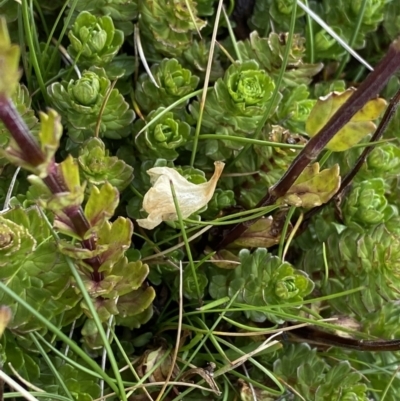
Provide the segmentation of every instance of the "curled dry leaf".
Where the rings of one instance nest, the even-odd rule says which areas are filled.
[[[150,175],[150,179],[153,186],[145,195],[143,203],[143,209],[150,215],[145,219],[138,219],[137,222],[140,226],[146,229],[152,229],[159,225],[162,221],[174,221],[178,220],[174,202],[171,190],[171,183],[173,184],[181,213],[183,218],[187,218],[192,214],[199,210],[207,204],[213,196],[217,182],[222,173],[224,166],[224,162],[216,161],[214,174],[208,182],[197,185],[188,181],[175,170],[167,167],[156,167],[146,171]]]
[[[142,377],[150,372],[149,379],[148,377],[149,382],[164,382],[168,376],[171,368],[171,364],[173,360],[171,352],[167,350],[164,346],[160,346],[158,349],[145,351],[137,368],[138,374]],[[172,379],[176,378],[179,373],[179,369],[177,365],[174,365],[172,376]],[[164,354],[168,353],[167,356]]]
[[[298,207],[310,208],[315,207],[328,202],[339,189],[341,181],[339,164],[336,164],[330,168],[320,171],[319,163],[313,163],[305,169],[285,195],[278,200],[279,204],[292,205]]]
[[[252,225],[237,239],[229,245],[229,248],[236,248],[240,249],[245,248],[254,248],[263,247],[268,248],[278,244],[280,240],[282,231],[286,220],[287,213],[287,209],[285,208],[271,216],[262,218]],[[289,224],[286,235],[288,235],[293,227]]]

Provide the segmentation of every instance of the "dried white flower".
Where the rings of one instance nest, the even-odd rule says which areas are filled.
[[[153,229],[163,221],[176,221],[178,219],[172,194],[170,181],[172,182],[175,190],[178,203],[183,218],[186,218],[206,205],[213,196],[217,182],[222,173],[225,163],[216,160],[214,174],[208,182],[196,185],[188,181],[175,170],[168,167],[157,167],[147,170],[153,187],[145,194],[143,202],[143,209],[150,215],[145,219],[138,219],[137,222],[140,226],[146,229]]]

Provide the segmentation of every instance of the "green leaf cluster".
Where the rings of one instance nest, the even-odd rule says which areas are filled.
[[[327,24],[346,41],[351,43],[356,50],[365,46],[365,38],[367,33],[375,31],[380,23],[384,18],[385,8],[390,2],[390,0],[366,0],[364,12],[361,14],[361,10],[363,2],[362,0],[357,0],[350,3],[345,1],[341,1],[333,3],[328,1],[322,2]],[[317,50],[321,50],[321,55],[332,57],[344,55],[344,52],[336,42],[334,43],[331,42],[331,45]],[[354,32],[354,22],[361,16],[360,27],[355,38],[353,38]]]
[[[155,2],[151,0],[139,1],[139,10],[141,17],[139,21],[139,27],[142,43],[145,49],[149,54],[160,54],[167,57],[176,57],[181,55],[183,51],[189,47],[193,40],[196,33],[206,26],[206,21],[202,20],[198,17],[197,4],[192,0],[176,0],[172,2],[166,0],[162,0]],[[206,0],[201,3],[209,3]]]
[[[305,343],[297,345],[290,345],[281,358],[277,359],[273,366],[274,373],[279,377],[286,382],[290,382],[293,387],[301,396],[310,401],[334,401],[338,400],[345,401],[368,401],[367,385],[361,383],[362,377],[361,373],[354,371],[348,361],[342,361],[334,366],[330,366],[317,354],[315,349],[311,350],[309,346]],[[302,400],[296,393],[293,399],[297,401]]]
[[[248,250],[244,249],[239,252],[240,265],[232,270],[211,269],[209,291],[214,300],[228,296],[232,297],[238,292],[237,302],[256,307],[262,307],[266,306],[271,308],[271,312],[265,312],[254,310],[246,311],[245,315],[253,321],[262,322],[267,319],[277,323],[284,322],[280,316],[274,314],[274,310],[282,312],[289,311],[294,314],[298,313],[299,304],[291,306],[279,306],[282,304],[299,303],[313,290],[314,284],[305,272],[295,269],[290,263],[286,262],[271,254],[265,248],[258,248],[252,253]]]
[[[52,237],[48,227],[37,208],[27,209],[17,208],[11,210],[0,217],[0,260],[0,280],[49,320],[55,323],[64,325],[70,323],[68,313],[63,317],[64,312],[75,308],[80,299],[71,286],[70,270],[63,257],[57,248],[57,244],[52,241]],[[21,335],[33,330],[46,331],[43,325],[7,295],[3,293],[0,297],[0,304],[9,305],[13,313],[13,318],[7,327],[16,335]],[[72,320],[78,318],[81,312],[75,310]]]
[[[74,80],[53,83],[48,88],[48,93],[56,109],[61,115],[71,141],[74,143],[81,143],[90,137],[95,136],[97,131],[99,136],[114,139],[119,139],[130,134],[130,129],[129,125],[135,117],[134,111],[129,106],[117,89],[112,89],[110,80],[107,77],[103,68],[92,67],[83,73],[82,78]]]
[[[208,94],[204,110],[202,124],[203,130],[217,134],[246,136],[254,133],[260,120],[263,116],[267,105],[271,98],[275,86],[273,80],[265,71],[261,69],[256,61],[250,60],[242,63],[238,62],[234,63],[227,69],[223,78],[218,79],[213,88]],[[219,160],[229,158],[234,150],[240,149],[242,146],[228,140],[218,147],[223,149],[221,154],[211,140],[206,151],[207,156],[214,160]],[[192,115],[197,119],[199,115],[200,103],[197,101],[192,104],[190,108]]]
[[[78,16],[68,34],[69,39],[71,43],[68,47],[68,51],[78,65],[87,68],[95,65],[99,67],[109,64],[118,52],[124,41],[124,35],[122,31],[115,29],[112,18],[108,16],[97,17],[86,11],[82,11]]]
[[[135,95],[135,99],[139,106],[142,113],[148,113],[155,110],[161,106],[167,107],[178,100],[194,91],[197,87],[199,83],[199,78],[188,69],[182,67],[177,59],[172,58],[170,59],[164,59],[158,64],[153,64],[151,70],[155,83],[151,80],[148,74],[141,74],[136,85]],[[183,109],[188,102],[187,101],[180,104],[179,108]]]
[[[359,182],[353,186],[344,203],[343,210],[346,217],[346,223],[349,227],[353,224],[367,227],[388,221],[394,216],[398,216],[398,211],[396,207],[388,202],[385,195],[386,190],[385,181],[381,178],[373,178],[368,180]]]
[[[290,19],[293,7],[295,6],[295,0],[256,0],[253,14],[249,21],[251,28],[256,29],[261,32],[268,32],[273,26],[277,32],[288,32],[290,25]],[[304,14],[300,7],[297,7],[296,12],[296,24],[295,31],[298,32],[302,29],[304,29],[304,22],[301,18]]]
[[[131,181],[133,177],[133,168],[122,160],[115,156],[110,156],[108,150],[106,150],[105,145],[99,138],[91,138],[83,144],[79,152],[78,160],[82,178],[91,184],[97,186],[108,182],[120,191],[122,191]]]
[[[358,338],[399,338],[400,251],[398,115],[386,132],[387,143],[377,145],[345,192],[334,198],[341,182],[365,148],[357,140],[367,141],[376,125],[359,114],[314,161],[314,151],[303,162],[312,161],[275,201],[276,210],[264,216],[222,251],[212,247],[220,237],[229,238],[232,219],[250,224],[262,213],[251,209],[272,194],[307,140],[317,134],[333,114],[352,94],[368,71],[349,58],[348,53],[293,0],[237,0],[225,5],[229,20],[242,9],[255,9],[245,24],[255,31],[237,43],[223,14],[218,22],[216,0],[117,0],[37,1],[32,3],[0,0],[0,7],[12,25],[12,37],[21,43],[23,61],[0,23],[0,94],[11,97],[23,120],[10,121],[29,129],[18,133],[25,137],[25,148],[0,126],[0,195],[13,191],[12,208],[0,214],[0,282],[29,304],[98,361],[103,353],[103,330],[113,329],[118,341],[109,336],[120,369],[128,358],[142,374],[154,366],[149,382],[169,367],[176,331],[182,317],[182,338],[174,371],[187,369],[211,385],[214,380],[226,399],[362,401],[400,400],[396,353],[366,353],[286,343],[299,340],[295,332],[281,335],[277,344],[251,356],[245,363],[245,376],[234,360],[265,345],[265,331],[287,324],[345,315],[358,324]],[[10,374],[9,361],[22,377],[52,395],[87,401],[100,397],[98,375],[77,369],[82,362],[36,319],[5,293],[0,293],[0,311],[7,304],[14,315],[0,339],[0,368]],[[394,0],[309,0],[305,3],[373,66],[397,33],[399,4]],[[146,217],[142,199],[151,186],[148,169],[168,166],[196,185],[207,181],[213,170],[213,161],[228,161],[212,199],[183,223],[168,222],[148,231],[134,221]],[[360,111],[378,118],[400,83],[393,77],[379,98]],[[182,399],[219,399],[218,395],[176,385]],[[34,348],[35,338],[41,342],[63,381],[64,387],[47,365],[45,355]],[[137,378],[126,368],[120,388],[137,384]],[[116,367],[107,362],[105,370],[112,384],[119,381]],[[20,172],[15,186],[9,184],[16,166],[25,168],[32,175]],[[213,27],[218,25],[217,40],[208,69]],[[216,361],[218,374],[212,376],[204,361]],[[149,397],[138,392],[124,397],[136,401]],[[158,369],[150,358],[167,356]],[[68,354],[69,361],[54,355],[58,349]],[[51,106],[59,111],[44,114],[37,111]],[[183,287],[183,314],[179,309],[181,283]],[[153,382],[150,397],[161,398]],[[18,84],[22,65],[24,85]],[[231,380],[240,375],[239,387]],[[105,397],[115,390],[105,387]],[[123,391],[113,397],[124,400]],[[201,92],[207,75],[208,88]],[[163,397],[176,398],[172,391]]]
[[[243,60],[256,60],[259,64],[275,81],[277,80],[287,47],[287,34],[279,34],[272,32],[266,37],[261,37],[256,30],[250,34],[249,39],[239,42],[238,47]],[[296,90],[297,86],[302,84],[307,85],[311,82],[313,76],[320,72],[323,67],[323,63],[308,64],[304,60],[306,50],[305,45],[306,39],[299,34],[295,34],[292,40],[287,62],[287,67],[283,75],[283,86]],[[305,88],[302,88],[303,93]]]
[[[133,132],[136,139],[135,142],[136,147],[140,154],[140,159],[154,159],[161,158],[172,161],[176,159],[179,154],[177,148],[184,146],[190,137],[191,129],[190,125],[184,121],[182,121],[171,112],[165,112],[163,107],[149,113],[147,122],[152,124],[142,132],[140,132],[146,123],[139,119],[134,125]],[[157,118],[155,123],[150,122]]]
[[[138,17],[138,4],[137,0],[95,0],[97,1],[89,0],[77,0],[74,4],[77,11],[86,11],[100,17],[103,16],[110,16],[112,19],[116,27],[124,32],[125,36],[131,35],[134,30],[134,25],[132,21]]]
[[[322,242],[326,243],[326,262],[329,267],[329,277],[326,277],[318,284],[323,294],[332,294],[341,292],[346,288],[362,288],[362,290],[343,297],[329,300],[329,304],[338,312],[344,314],[354,314],[359,320],[367,313],[371,313],[381,309],[386,302],[398,300],[400,284],[398,272],[400,256],[398,217],[393,217],[385,224],[381,223],[363,231],[357,230],[332,223],[324,222],[322,218],[318,218],[314,224],[314,235],[308,233],[298,240],[303,249],[308,248],[303,255],[301,266],[310,274],[323,269],[324,261]]]

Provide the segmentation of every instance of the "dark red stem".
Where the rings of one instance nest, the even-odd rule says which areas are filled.
[[[30,132],[29,129],[21,117],[10,98],[0,95],[0,119],[4,124],[17,144],[21,152],[21,157],[29,164],[36,167],[45,161],[45,157],[39,145]],[[53,160],[50,164],[47,177],[43,179],[44,182],[53,194],[69,191],[57,165]],[[82,238],[91,226],[87,220],[81,207],[68,207],[63,210],[71,221],[77,234]],[[98,272],[101,263],[98,256],[85,261],[93,268],[92,279],[97,282],[103,279],[102,274]],[[95,239],[93,237],[82,241],[82,245],[87,249],[92,250],[96,248]]]
[[[13,138],[21,150],[25,161],[31,165],[36,166],[44,162],[45,158],[40,148],[30,133],[29,129],[22,118],[21,118],[12,101],[3,95],[0,95],[0,119],[10,132]]]
[[[256,208],[266,206],[273,205],[277,199],[285,195],[286,193],[309,163],[317,158],[320,153],[338,131],[370,100],[378,95],[392,75],[400,69],[400,38],[392,43],[383,59],[379,62],[374,71],[370,73],[348,100],[341,106],[315,137],[311,138],[307,144],[295,159],[280,180],[272,187],[268,191],[264,198],[257,204]],[[255,219],[243,223],[237,224],[224,235],[222,239],[214,248],[216,250],[224,248],[236,239],[259,219]]]

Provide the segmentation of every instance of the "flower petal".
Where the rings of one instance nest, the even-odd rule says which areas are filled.
[[[146,229],[153,229],[163,221],[176,221],[178,218],[171,190],[171,182],[173,183],[182,217],[186,218],[206,205],[213,196],[217,182],[222,173],[224,166],[224,162],[216,161],[214,174],[208,182],[197,185],[189,182],[174,169],[167,167],[156,167],[146,171],[150,176],[151,182],[153,186],[145,195],[143,202],[143,209],[150,215],[145,219],[138,219],[137,222],[140,226]]]

